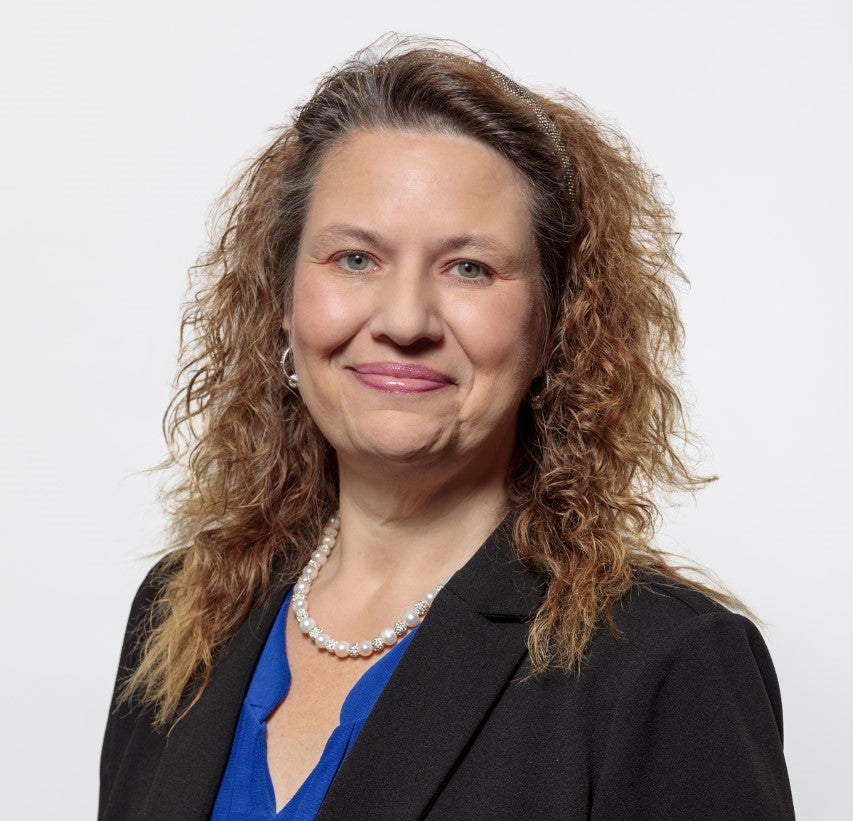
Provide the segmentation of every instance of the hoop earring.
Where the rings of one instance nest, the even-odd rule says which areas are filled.
[[[544,374],[545,378],[545,383],[541,390],[535,395],[530,395],[530,402],[531,406],[534,410],[538,410],[542,408],[544,404],[544,395],[548,390],[550,386],[550,376],[547,370]]]
[[[280,359],[281,368],[286,378],[288,386],[294,393],[298,393],[299,385],[299,379],[294,369],[289,369],[287,360],[290,355],[292,359],[292,347],[288,346],[283,352]]]

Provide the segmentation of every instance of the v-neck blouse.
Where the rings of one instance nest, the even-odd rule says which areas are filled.
[[[215,821],[305,821],[315,817],[330,785],[417,628],[412,630],[365,671],[347,695],[340,712],[340,723],[333,731],[316,766],[287,804],[276,814],[274,791],[267,763],[266,720],[287,694],[291,679],[286,653],[285,632],[292,588],[285,599],[260,656],[242,706],[228,761],[211,818]]]

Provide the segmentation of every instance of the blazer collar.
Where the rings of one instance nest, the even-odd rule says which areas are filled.
[[[478,614],[499,620],[528,620],[536,610],[545,592],[545,586],[542,578],[524,567],[516,557],[512,534],[517,512],[511,511],[503,520],[468,562],[453,575],[446,587]]]
[[[543,596],[542,580],[516,562],[511,537],[512,517],[507,517],[466,565],[455,574],[435,600],[429,612],[380,697],[330,787],[317,817],[318,821],[333,821],[344,818],[350,821],[402,821],[421,818],[432,803],[444,779],[526,655],[527,620]],[[417,766],[411,765],[413,755],[417,756]]]

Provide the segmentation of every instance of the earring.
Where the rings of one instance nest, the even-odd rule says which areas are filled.
[[[295,369],[289,369],[287,360],[290,355],[292,359],[292,347],[288,346],[283,352],[281,356],[280,362],[282,370],[286,378],[289,387],[293,392],[298,392],[299,386],[299,381],[298,376],[295,372]]]
[[[547,392],[550,385],[550,376],[547,370],[544,374],[545,378],[545,382],[540,391],[535,395],[530,395],[530,402],[531,406],[534,410],[538,410],[542,408],[544,404],[543,395]]]

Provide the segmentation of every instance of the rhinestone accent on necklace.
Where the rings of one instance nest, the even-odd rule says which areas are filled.
[[[340,523],[339,513],[332,515],[324,529],[320,542],[303,569],[298,580],[294,586],[291,607],[301,632],[314,641],[316,647],[340,658],[368,657],[391,647],[411,629],[417,626],[425,616],[438,593],[444,585],[440,584],[425,594],[423,599],[417,602],[391,627],[382,628],[378,636],[366,641],[351,643],[336,640],[325,632],[308,613],[308,595],[312,584],[336,544]]]

